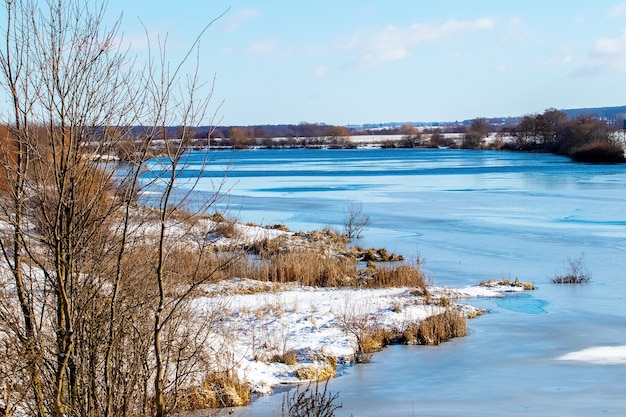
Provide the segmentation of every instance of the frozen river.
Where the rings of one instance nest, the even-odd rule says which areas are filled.
[[[536,283],[537,291],[501,300],[475,300],[472,304],[485,307],[491,313],[469,322],[471,334],[438,347],[392,347],[374,356],[373,363],[348,368],[329,384],[333,392],[339,391],[343,407],[336,416],[605,416],[626,416],[626,356],[620,353],[626,341],[626,165],[583,165],[552,155],[482,151],[357,149],[353,150],[256,150],[215,152],[203,173],[195,164],[203,153],[193,154],[185,174],[192,178],[202,175],[198,191],[209,194],[227,169],[224,189],[230,193],[219,205],[241,221],[265,224],[285,223],[292,231],[343,226],[346,202],[358,202],[372,221],[358,245],[384,247],[414,260],[418,253],[426,262],[425,271],[436,285],[462,286],[489,279],[515,278]],[[551,284],[551,278],[566,271],[567,260],[582,256],[592,279],[589,284],[573,286]],[[239,414],[245,416],[268,416],[279,415],[281,395],[258,399]],[[581,360],[563,360],[563,355],[599,347],[615,349],[619,354],[600,355],[593,362],[590,355],[580,355]]]

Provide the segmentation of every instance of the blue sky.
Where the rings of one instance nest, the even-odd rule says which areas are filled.
[[[112,17],[123,12],[124,40],[133,43],[133,52],[141,55],[144,35],[139,17],[151,35],[168,34],[168,52],[174,62],[206,24],[226,11],[203,36],[200,49],[200,75],[207,80],[217,77],[213,99],[216,108],[223,101],[219,114],[223,125],[275,124],[308,122],[344,125],[396,121],[453,121],[477,117],[512,116],[541,112],[549,107],[566,108],[626,105],[626,1],[501,1],[344,0],[307,2],[280,0],[253,1],[237,0],[187,0],[171,1],[109,0],[108,11]]]

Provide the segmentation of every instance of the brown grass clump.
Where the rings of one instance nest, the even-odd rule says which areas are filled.
[[[336,376],[337,361],[335,357],[327,357],[321,364],[305,365],[297,369],[295,372],[295,377],[301,380],[322,381],[327,380]]]
[[[296,282],[306,286],[331,287],[343,286],[355,280],[357,273],[356,260],[338,256],[328,257],[316,250],[306,250],[277,253],[258,263],[255,279],[280,283]]]
[[[373,288],[404,287],[410,287],[419,289],[423,296],[428,293],[426,280],[424,275],[421,271],[418,266],[412,265],[399,265],[401,266],[389,267],[384,266],[376,268],[376,272],[367,280],[365,282],[366,287]]]
[[[377,352],[381,350],[385,347],[391,344],[394,338],[390,330],[380,328],[375,330],[365,333],[361,339],[362,349],[362,354],[371,354]]]
[[[287,365],[296,365],[297,363],[297,355],[295,351],[291,350],[288,351],[282,354],[277,354],[272,357],[272,362],[283,363]]]
[[[201,387],[194,387],[179,391],[176,404],[172,409],[177,412],[184,411],[191,411],[209,408],[217,408],[243,406],[249,404],[250,398],[250,389],[249,384],[240,382],[236,377],[228,372],[213,372],[207,376]]]
[[[224,372],[209,374],[203,386],[211,394],[214,401],[213,407],[226,407],[247,405],[250,400],[250,389],[249,384],[240,382],[235,376]]]
[[[456,337],[464,337],[467,333],[466,318],[456,310],[449,308],[443,313],[429,317],[416,325],[409,326],[403,333],[403,340],[407,343],[426,345],[437,345]]]
[[[188,285],[197,282],[202,282],[206,283],[215,282],[228,278],[229,268],[241,262],[239,253],[217,253],[208,248],[200,249],[183,247],[170,250],[164,262],[165,281],[171,285],[170,290],[174,291],[178,284]],[[143,268],[150,268],[150,261],[156,258],[156,249],[149,245],[137,245],[133,250],[133,256],[129,258],[130,268],[135,271],[139,271]]]

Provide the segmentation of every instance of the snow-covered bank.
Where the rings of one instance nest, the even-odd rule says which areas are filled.
[[[240,379],[250,384],[253,393],[270,393],[275,386],[302,382],[300,370],[304,368],[322,368],[328,366],[329,358],[336,358],[338,366],[349,363],[354,355],[356,344],[355,336],[345,331],[345,321],[351,319],[365,320],[378,327],[390,330],[406,328],[408,324],[419,322],[427,317],[441,313],[446,308],[436,301],[443,299],[452,300],[456,307],[467,316],[474,316],[478,310],[465,302],[472,297],[503,297],[509,291],[522,291],[522,287],[495,285],[490,287],[476,286],[456,289],[436,287],[430,289],[431,301],[426,303],[423,296],[418,295],[410,288],[361,289],[351,288],[316,288],[293,285],[277,285],[242,279],[231,279],[206,288],[207,296],[196,299],[195,306],[200,311],[208,309],[212,303],[218,303],[223,311],[222,327],[226,332],[224,336],[227,340],[220,346],[228,346],[230,364],[236,371]],[[297,361],[289,364],[278,362],[288,352],[293,352]]]

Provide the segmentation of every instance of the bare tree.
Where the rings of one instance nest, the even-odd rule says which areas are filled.
[[[402,142],[401,140],[402,147],[411,148],[415,147],[420,145],[421,133],[412,123],[406,123],[401,126],[400,130],[400,134],[402,134]]]
[[[479,149],[484,143],[489,133],[489,126],[488,121],[484,118],[475,118],[472,122],[464,136],[462,144],[462,147],[468,149]]]
[[[360,238],[365,228],[370,224],[370,220],[369,216],[363,213],[362,203],[350,201],[344,205],[344,226],[345,232],[348,238]]]
[[[179,65],[170,70],[165,55],[165,42],[159,44],[157,58],[136,72],[119,40],[119,20],[107,29],[104,20],[106,2],[58,1],[6,0],[0,59],[0,76],[12,109],[6,129],[0,129],[0,221],[2,225],[0,248],[11,280],[3,283],[0,305],[0,353],[0,408],[38,416],[116,416],[146,414],[165,415],[168,389],[175,387],[205,359],[199,348],[211,334],[211,325],[205,326],[192,343],[180,343],[184,330],[177,325],[193,295],[233,258],[213,258],[204,239],[193,248],[193,267],[179,272],[173,260],[187,232],[204,226],[200,215],[213,205],[219,192],[189,213],[184,211],[194,184],[180,193],[179,171],[184,167],[195,126],[205,119],[211,94],[199,98],[200,82],[196,74],[186,78],[181,69],[197,49],[197,41]],[[96,158],[128,134],[130,125],[145,127],[141,142],[136,143],[125,179],[119,180],[110,161]],[[143,172],[150,167],[156,168],[155,183],[163,195],[154,218],[151,211],[135,206]],[[166,158],[158,165],[148,165],[147,157],[158,139]],[[158,225],[159,233],[151,237],[141,225],[147,222]],[[178,138],[167,137],[168,125],[182,126]]]
[[[12,274],[19,313],[15,313],[14,303],[3,303],[0,318],[7,326],[3,333],[5,343],[9,344],[13,340],[22,348],[16,352],[23,360],[21,366],[27,369],[25,389],[32,392],[32,401],[26,401],[34,415],[43,416],[45,412],[45,402],[43,389],[41,351],[36,320],[32,289],[37,288],[24,273],[24,227],[25,205],[28,198],[25,191],[31,153],[28,146],[30,136],[33,131],[29,126],[31,122],[30,113],[38,89],[25,80],[37,68],[32,57],[32,33],[22,31],[28,23],[25,7],[6,2],[6,26],[3,32],[4,41],[0,60],[5,87],[12,105],[12,110],[9,118],[13,120],[13,126],[9,129],[4,129],[2,136],[2,173],[3,197],[0,205],[5,222],[9,224],[7,232],[0,241],[4,258]],[[11,409],[11,396],[5,398],[3,408]],[[4,381],[11,380],[11,374],[4,373]],[[31,397],[24,391],[24,398]]]

